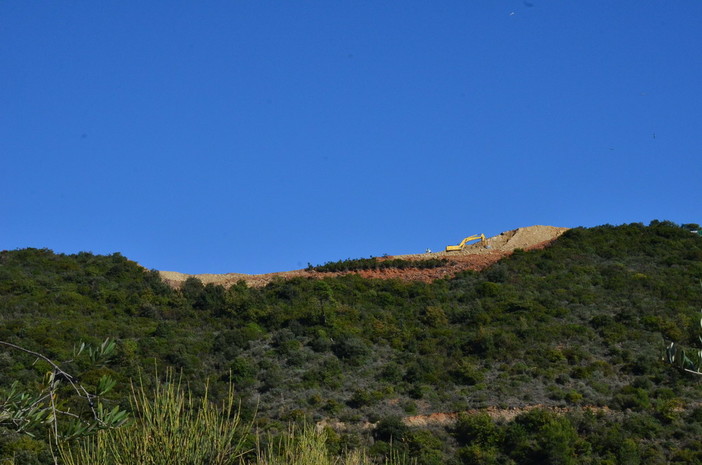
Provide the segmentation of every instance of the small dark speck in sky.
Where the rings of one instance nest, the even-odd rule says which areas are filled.
[[[523,1],[524,6],[529,7],[529,8],[534,7],[534,4],[526,1]]]
[[[85,139],[89,136],[85,133],[82,133],[80,137],[82,138],[80,139]]]

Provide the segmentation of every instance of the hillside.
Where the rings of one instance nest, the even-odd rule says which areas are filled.
[[[238,273],[190,275],[171,271],[160,271],[161,278],[171,286],[180,287],[188,278],[195,277],[205,284],[215,284],[229,287],[243,280],[248,286],[261,287],[279,278],[287,279],[298,277],[306,277],[317,278],[335,276],[351,273],[355,273],[367,278],[398,279],[429,282],[441,278],[447,278],[467,270],[480,271],[512,253],[516,249],[531,250],[544,247],[552,242],[568,229],[550,226],[530,226],[507,231],[487,239],[485,244],[479,243],[467,244],[463,251],[449,252],[437,252],[379,257],[379,261],[398,259],[412,261],[435,259],[446,260],[445,265],[429,269],[420,269],[409,267],[405,269],[365,270],[354,272],[319,273],[313,270],[297,270],[254,275]]]
[[[127,406],[128,379],[154,379],[152,368],[176,367],[198,396],[208,378],[210,396],[221,397],[232,380],[247,418],[255,417],[256,427],[278,435],[291,421],[334,426],[329,445],[340,450],[364,445],[379,458],[388,454],[392,443],[418,458],[420,464],[504,463],[699,463],[702,458],[702,379],[660,362],[665,339],[698,346],[699,312],[702,307],[702,238],[670,222],[653,222],[648,226],[637,224],[568,229],[547,247],[521,241],[519,231],[501,239],[516,250],[465,251],[464,257],[506,255],[479,271],[466,270],[437,280],[368,279],[355,272],[339,275],[322,272],[274,280],[263,286],[248,286],[244,280],[226,287],[189,278],[176,288],[164,284],[158,271],[147,271],[123,256],[65,255],[34,249],[0,252],[0,339],[37,350],[57,360],[71,360],[73,346],[81,340],[96,343],[109,336],[118,339],[120,354],[102,370],[118,378],[113,400]],[[29,388],[40,381],[42,372],[31,357],[0,350],[0,395],[14,379]],[[35,460],[44,445],[8,433],[0,436],[0,458],[21,447]]]

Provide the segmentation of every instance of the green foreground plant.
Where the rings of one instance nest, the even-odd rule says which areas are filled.
[[[128,419],[128,414],[117,406],[109,410],[102,401],[102,397],[113,389],[116,383],[110,376],[102,375],[93,390],[90,390],[73,375],[64,370],[59,364],[42,354],[5,341],[0,341],[0,346],[31,355],[49,365],[42,387],[34,393],[27,392],[21,388],[18,382],[13,382],[9,390],[0,400],[0,426],[10,427],[18,432],[34,436],[31,430],[43,425],[48,426],[55,443],[59,441],[85,436],[99,430],[117,428],[125,424]],[[92,366],[98,366],[113,355],[116,343],[107,338],[102,344],[96,347],[82,343],[74,349],[74,360],[85,355]],[[79,401],[72,405],[67,402],[71,396]],[[81,408],[83,413],[77,410],[71,411],[71,406]]]
[[[292,428],[277,441],[270,441],[267,447],[263,448],[259,446],[255,465],[369,465],[378,463],[369,458],[364,449],[352,450],[338,456],[331,454],[327,447],[328,436],[326,430],[318,430],[309,426],[307,426],[299,430]],[[386,465],[409,465],[417,462],[409,459],[398,451],[394,451],[391,455],[382,462]]]
[[[702,375],[702,349],[695,349],[686,347],[674,341],[665,341],[666,346],[664,351],[663,360],[667,363],[672,365],[686,372],[698,375]],[[697,336],[702,344],[702,334]],[[700,328],[702,328],[702,317],[700,320]],[[702,287],[702,280],[699,285]]]
[[[244,443],[250,427],[241,423],[239,412],[235,409],[234,394],[231,388],[222,404],[218,406],[210,402],[207,389],[202,399],[194,400],[191,394],[185,391],[172,372],[168,372],[165,381],[156,385],[152,397],[142,383],[132,389],[132,401],[135,419],[132,424],[116,430],[104,431],[74,444],[64,445],[58,452],[66,465],[129,465],[133,464],[168,465],[174,464],[191,465],[225,465],[237,463],[246,450]]]
[[[142,384],[133,388],[132,401],[135,419],[133,423],[118,429],[100,431],[96,435],[71,443],[63,443],[59,450],[64,465],[174,465],[224,465],[249,463],[259,465],[370,465],[374,463],[363,450],[351,451],[339,456],[332,455],[327,448],[327,433],[308,426],[299,430],[292,429],[278,438],[269,440],[267,446],[258,446],[252,459],[246,460],[244,456],[253,451],[246,445],[250,435],[250,425],[242,423],[239,413],[235,408],[234,393],[230,390],[224,402],[218,406],[209,401],[207,389],[202,398],[196,401],[181,385],[169,371],[164,382],[156,385],[152,397]],[[401,465],[415,463],[398,453],[383,461],[385,465]]]

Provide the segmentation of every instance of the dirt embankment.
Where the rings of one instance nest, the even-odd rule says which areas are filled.
[[[558,407],[539,405],[529,405],[522,407],[504,408],[490,407],[483,409],[473,409],[462,412],[442,413],[437,413],[404,417],[403,422],[408,426],[446,425],[455,423],[458,419],[460,415],[473,415],[481,413],[485,413],[494,420],[512,421],[518,416],[529,411],[537,409],[546,410],[558,414],[564,414],[572,412],[576,410],[588,411],[594,413],[599,413],[610,414],[611,410],[607,407],[589,406],[584,406],[576,408]]]
[[[549,406],[539,404],[520,407],[505,408],[491,407],[480,409],[473,409],[460,412],[436,413],[403,417],[401,422],[410,427],[444,426],[454,424],[461,415],[467,415],[486,414],[495,421],[503,421],[510,422],[520,415],[529,411],[537,409],[546,410],[556,414],[565,414],[577,411],[589,412],[597,414],[612,415],[617,414],[607,407],[591,406],[582,406],[573,408]],[[318,422],[315,427],[319,430],[328,427],[338,431],[344,431],[351,427],[363,430],[371,430],[376,427],[377,423],[366,422],[354,424],[349,424],[333,419],[326,419]]]
[[[205,284],[212,283],[228,287],[242,280],[249,286],[254,287],[264,286],[275,279],[299,277],[320,278],[355,273],[367,278],[398,279],[429,282],[438,279],[450,277],[462,271],[469,270],[479,271],[509,255],[516,249],[531,250],[546,247],[568,229],[550,226],[530,226],[505,232],[486,239],[485,244],[479,242],[466,245],[463,250],[454,252],[440,252],[391,256],[378,259],[402,259],[412,261],[434,258],[447,259],[447,265],[438,268],[428,269],[409,268],[405,269],[364,270],[362,271],[325,273],[305,270],[299,270],[262,274],[244,274],[238,273],[216,274],[200,274],[192,275],[169,271],[160,271],[161,278],[172,287],[180,287],[188,277],[196,277]]]

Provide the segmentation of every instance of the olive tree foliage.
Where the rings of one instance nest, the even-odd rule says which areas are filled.
[[[696,349],[683,346],[673,341],[665,341],[666,346],[663,357],[664,361],[686,372],[698,375],[702,375],[702,349]],[[702,344],[702,334],[697,336]],[[702,317],[700,320],[700,327],[702,330]],[[700,284],[702,288],[702,280]]]
[[[702,375],[702,349],[696,349],[682,346],[682,345],[673,341],[666,341],[666,346],[663,360],[668,363],[686,372],[698,375]],[[702,318],[699,323],[702,327]],[[702,343],[702,336],[700,336],[700,340]]]
[[[30,392],[21,389],[17,381],[13,382],[8,391],[0,394],[0,425],[32,436],[37,427],[46,426],[54,442],[88,435],[102,429],[116,428],[128,422],[128,413],[117,406],[111,409],[105,406],[102,397],[113,389],[116,383],[111,377],[104,375],[99,379],[94,389],[88,390],[76,376],[67,372],[57,363],[42,354],[8,342],[0,341],[0,347],[27,354],[48,364],[49,368],[37,390]],[[107,339],[97,347],[82,343],[74,348],[74,359],[85,356],[92,365],[98,365],[107,360],[114,352],[116,345],[114,341]],[[69,397],[77,400],[78,404],[72,403],[76,410],[72,411],[68,404]]]

